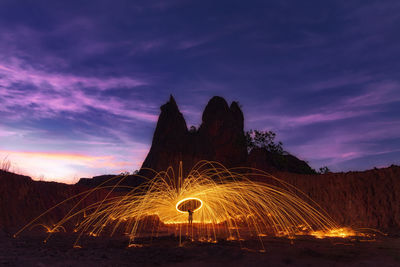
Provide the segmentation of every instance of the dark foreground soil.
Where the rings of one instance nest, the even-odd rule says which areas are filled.
[[[115,266],[150,266],[154,265],[173,266],[277,266],[392,266],[400,266],[400,237],[376,237],[376,240],[348,239],[333,238],[323,239],[316,239],[312,237],[300,237],[293,240],[282,238],[264,237],[263,242],[266,252],[259,252],[261,245],[257,239],[239,242],[233,241],[220,240],[216,243],[183,241],[179,247],[179,239],[173,236],[168,236],[138,240],[138,247],[128,247],[128,241],[125,237],[105,238],[99,237],[82,240],[82,248],[72,248],[76,236],[69,234],[54,234],[47,243],[42,243],[46,235],[42,233],[28,233],[15,239],[8,234],[0,232],[0,266],[7,266]]]

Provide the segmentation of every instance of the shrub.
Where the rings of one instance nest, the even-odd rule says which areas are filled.
[[[282,155],[284,151],[282,146],[283,146],[282,142],[278,141],[280,142],[275,143],[275,139],[276,135],[274,132],[270,131],[265,131],[253,130],[251,129],[245,133],[246,140],[247,146],[249,153],[253,148],[257,147],[260,148],[264,148],[268,151],[274,153]]]
[[[10,171],[11,166],[11,162],[8,158],[8,156],[7,156],[5,157],[4,157],[0,165],[0,170],[2,170],[8,172]]]

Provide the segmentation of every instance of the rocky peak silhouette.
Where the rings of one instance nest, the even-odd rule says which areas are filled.
[[[213,97],[208,103],[203,113],[202,119],[202,123],[197,131],[189,133],[186,122],[173,97],[171,96],[168,102],[161,106],[161,111],[152,142],[151,148],[142,166],[141,174],[143,175],[147,172],[142,168],[149,168],[159,171],[164,170],[170,166],[176,170],[182,160],[185,175],[199,160],[211,160],[220,162],[228,167],[242,166],[246,164],[247,156],[247,151],[243,127],[243,114],[236,102],[232,102],[230,108],[224,98],[217,96]]]
[[[152,176],[153,174],[143,170],[149,168],[159,171],[165,170],[170,166],[174,168],[176,174],[179,164],[182,160],[185,175],[200,160],[218,161],[228,168],[245,166],[258,168],[269,172],[278,171],[284,171],[307,174],[312,174],[316,172],[305,162],[289,154],[282,155],[270,152],[263,148],[253,149],[249,156],[247,152],[247,146],[244,131],[244,118],[243,113],[238,103],[234,101],[229,106],[225,99],[219,96],[215,96],[210,99],[204,110],[202,117],[202,122],[198,130],[194,131],[188,131],[186,122],[176,103],[175,100],[171,94],[169,101],[165,104],[161,106],[161,111],[154,134],[151,148],[142,166],[141,175]]]
[[[162,145],[167,146],[178,145],[180,140],[185,139],[188,133],[186,122],[181,112],[180,112],[175,100],[171,94],[169,101],[165,104],[160,107],[161,111],[156,128],[154,134],[152,143],[152,147],[155,146]]]

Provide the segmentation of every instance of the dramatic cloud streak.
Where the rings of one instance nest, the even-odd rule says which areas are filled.
[[[72,90],[78,87],[94,87],[99,90],[106,90],[114,88],[119,88],[134,87],[147,84],[146,82],[125,77],[119,78],[105,78],[105,79],[86,77],[82,77],[65,74],[58,74],[46,73],[42,71],[37,71],[30,68],[28,69],[20,67],[21,63],[13,66],[6,66],[0,63],[0,73],[3,77],[0,86],[6,87],[10,87],[15,84],[22,83],[30,84],[39,87],[50,87],[56,91],[61,91]]]
[[[61,74],[54,74],[22,68],[18,65],[12,66],[5,66],[0,64],[0,87],[3,88],[0,94],[0,98],[3,104],[1,109],[4,111],[18,107],[24,108],[29,106],[35,112],[34,115],[48,117],[60,112],[70,112],[79,113],[86,112],[91,108],[98,109],[118,115],[125,116],[139,120],[149,121],[153,122],[157,119],[156,115],[129,108],[123,100],[113,97],[105,97],[98,93],[94,95],[89,95],[85,93],[85,88],[93,88],[100,91],[111,90],[117,88],[132,88],[146,83],[125,77],[121,78],[104,78],[106,79],[84,77]]]

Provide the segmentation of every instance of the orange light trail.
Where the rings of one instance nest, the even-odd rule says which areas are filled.
[[[106,186],[107,182],[89,191],[70,198],[63,202],[80,198],[80,202],[61,219],[53,228],[56,229],[79,217],[80,221],[72,231],[80,233],[74,245],[77,246],[82,235],[99,236],[104,231],[113,235],[120,227],[124,227],[126,235],[130,237],[131,246],[137,237],[144,236],[150,231],[152,235],[156,234],[164,227],[172,227],[176,226],[175,231],[179,231],[179,239],[181,244],[182,226],[184,229],[184,234],[192,239],[205,240],[216,243],[218,238],[225,238],[229,240],[242,240],[246,236],[255,236],[259,238],[263,247],[261,238],[268,235],[283,236],[293,238],[297,235],[312,235],[319,238],[328,237],[344,237],[358,235],[353,229],[341,227],[314,202],[298,189],[291,185],[265,172],[250,168],[227,169],[219,163],[207,161],[201,161],[192,169],[186,177],[182,177],[182,163],[179,167],[179,173],[176,177],[171,167],[164,171],[156,173],[154,177],[138,187],[131,187],[129,192],[123,195],[113,196],[113,191],[118,188],[129,188],[118,186],[126,176],[113,186]],[[96,191],[106,188],[111,189],[104,199],[88,206],[83,209],[78,209],[79,203]],[[194,207],[193,222],[189,230],[188,221],[188,213],[182,206],[190,203],[190,201],[199,202],[198,206]],[[48,211],[34,220],[18,232],[16,236],[27,227],[35,223]],[[254,182],[252,178],[262,179],[266,182]],[[122,177],[113,177],[112,180]]]
[[[190,198],[186,198],[181,200],[177,202],[176,207],[176,209],[178,212],[185,213],[186,215],[187,211],[183,211],[179,209],[180,204],[181,204],[187,201],[191,200],[195,200],[200,202],[201,203],[199,207],[193,210],[193,212],[197,212],[196,211],[201,209],[203,205],[203,203],[201,199],[193,197],[188,197]]]

